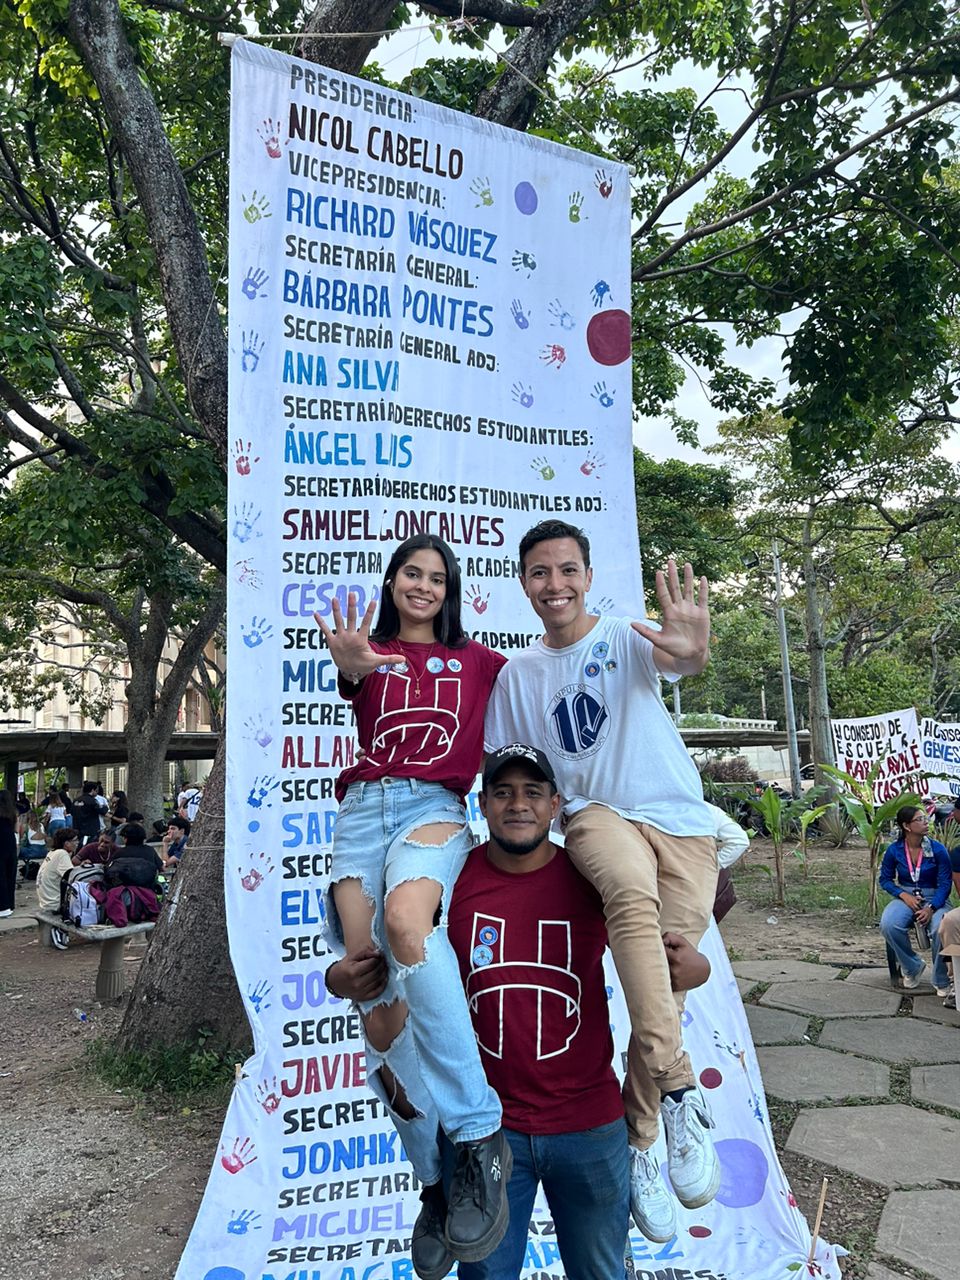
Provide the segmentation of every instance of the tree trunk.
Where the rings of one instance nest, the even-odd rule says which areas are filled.
[[[127,797],[130,810],[143,812],[148,833],[153,821],[163,816],[163,800],[164,796],[163,771],[170,739],[169,733],[158,732],[155,723],[139,729],[128,728],[125,735],[127,746]]]
[[[304,24],[304,36],[297,51],[303,58],[355,76],[382,37],[374,35],[351,39],[329,39],[327,35],[338,32],[377,32],[384,29],[396,5],[396,0],[320,0],[313,13]],[[312,33],[324,33],[324,38],[310,38]]]
[[[823,763],[833,765],[834,759],[830,718],[824,633],[819,596],[817,571],[813,552],[812,519],[809,515],[803,526],[803,562],[806,633],[809,658],[809,720],[811,757],[816,767],[816,781],[818,785],[826,787],[829,795],[835,795],[835,786],[819,767]]]
[[[211,1047],[236,1049],[250,1043],[250,1028],[229,958],[224,907],[224,820],[225,742],[222,738],[212,770],[205,787],[203,803],[192,832],[188,852],[174,878],[174,884],[143,961],[121,1025],[118,1042],[121,1052],[194,1042],[201,1031],[213,1032]]]

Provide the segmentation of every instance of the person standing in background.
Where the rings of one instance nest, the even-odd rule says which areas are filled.
[[[18,851],[17,829],[18,823],[18,812],[16,803],[10,791],[0,789],[0,919],[12,916],[15,905],[15,890],[17,873]]]

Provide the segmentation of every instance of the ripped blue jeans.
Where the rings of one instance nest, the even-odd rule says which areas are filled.
[[[374,909],[371,937],[387,958],[390,980],[379,999],[359,1005],[361,1013],[402,999],[410,1010],[406,1025],[387,1050],[378,1050],[367,1041],[367,1082],[389,1110],[419,1180],[427,1186],[440,1178],[438,1123],[452,1142],[475,1141],[494,1133],[501,1125],[501,1106],[484,1075],[457,961],[447,935],[447,915],[454,884],[473,843],[462,801],[440,784],[416,779],[385,779],[351,784],[340,806],[334,840],[330,884],[327,891],[327,920],[334,944],[342,948],[344,936],[331,891],[338,881],[357,878]],[[425,878],[440,884],[440,919],[424,944],[424,959],[415,965],[401,966],[391,954],[384,926],[384,901],[394,887],[408,881]],[[387,1065],[417,1114],[406,1120],[393,1111],[378,1070]],[[462,829],[442,845],[410,842],[409,835],[423,826],[439,823],[456,824]]]

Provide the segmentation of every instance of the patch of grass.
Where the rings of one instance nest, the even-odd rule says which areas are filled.
[[[743,953],[737,948],[731,945],[727,945],[727,955],[731,963],[742,961],[744,957]]]
[[[85,1052],[93,1071],[107,1084],[153,1097],[160,1095],[179,1100],[200,1095],[206,1100],[213,1100],[214,1095],[227,1096],[235,1078],[236,1053],[225,1054],[206,1046],[211,1032],[201,1032],[196,1042],[141,1051],[121,1052],[110,1042],[102,1038],[90,1042]]]
[[[802,962],[814,964],[820,964],[820,952],[809,951],[802,954],[800,958]]]
[[[786,908],[800,913],[835,910],[849,911],[857,924],[875,924],[876,918],[869,910],[870,887],[865,877],[850,878],[848,870],[833,862],[821,862],[808,878],[787,880]],[[760,907],[771,907],[770,876],[761,866],[745,865],[734,878],[738,895]]]

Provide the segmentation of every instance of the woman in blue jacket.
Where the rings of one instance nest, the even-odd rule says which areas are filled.
[[[939,927],[951,890],[951,864],[946,847],[928,837],[929,820],[923,808],[908,804],[897,811],[896,820],[900,835],[886,850],[882,861],[879,884],[893,899],[882,912],[880,931],[896,955],[902,973],[904,988],[917,988],[927,964],[917,954],[912,944],[911,931],[915,923],[925,926],[930,934],[934,985],[942,996],[950,986],[945,964],[940,955]]]

